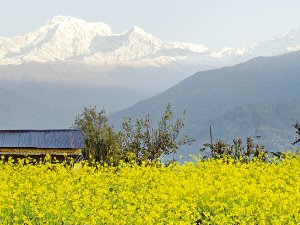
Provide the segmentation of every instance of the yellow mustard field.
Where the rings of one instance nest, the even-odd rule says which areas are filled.
[[[20,164],[0,163],[0,218],[1,224],[300,224],[300,157],[292,157],[281,162],[266,163],[257,161],[243,164],[235,163],[231,160],[225,163],[221,160],[198,161],[181,165],[176,164],[169,166],[159,165],[153,166],[121,165],[116,168],[105,166],[99,168],[84,165],[68,166],[57,164],[24,165]]]

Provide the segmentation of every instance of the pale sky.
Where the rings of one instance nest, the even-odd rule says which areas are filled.
[[[214,49],[227,46],[232,47],[242,47],[254,42],[258,42],[274,38],[275,36],[286,32],[292,29],[300,28],[300,0],[205,0],[108,0],[104,1],[100,0],[0,0],[0,36],[5,36],[7,37],[32,31],[46,23],[46,21],[57,15],[65,15],[83,19],[87,21],[100,21],[109,25],[115,33],[126,31],[135,25],[156,36],[165,41],[181,41],[202,44]]]

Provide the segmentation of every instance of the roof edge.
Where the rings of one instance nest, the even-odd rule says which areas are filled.
[[[82,131],[79,129],[18,129],[14,130],[0,130],[0,133],[7,132],[39,132],[54,131]]]

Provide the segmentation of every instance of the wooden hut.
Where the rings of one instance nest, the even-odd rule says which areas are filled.
[[[0,130],[0,156],[5,156],[5,158],[11,157],[14,159],[28,157],[38,159],[44,158],[48,153],[53,159],[54,157],[60,161],[66,158],[66,156],[72,158],[76,161],[82,160],[82,151],[84,144],[83,136],[80,130],[70,129],[59,129],[55,130]]]

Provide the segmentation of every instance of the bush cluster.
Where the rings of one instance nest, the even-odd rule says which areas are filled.
[[[74,127],[81,129],[85,140],[85,147],[83,153],[85,158],[91,161],[96,161],[102,164],[117,165],[121,160],[127,162],[134,162],[140,164],[143,162],[150,162],[148,163],[159,161],[164,156],[170,154],[176,154],[180,145],[190,144],[193,140],[187,136],[181,135],[181,131],[184,126],[183,118],[173,119],[173,113],[170,105],[168,104],[161,118],[156,125],[153,125],[152,121],[149,115],[142,119],[137,119],[134,121],[130,118],[125,118],[122,127],[121,131],[117,132],[109,124],[104,110],[97,111],[96,107],[84,108],[83,113],[75,119]]]

